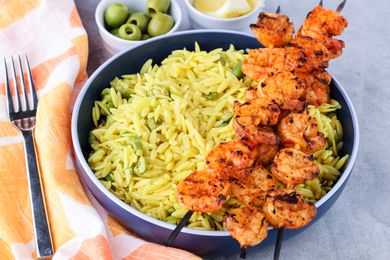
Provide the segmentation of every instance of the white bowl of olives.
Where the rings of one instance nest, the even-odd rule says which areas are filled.
[[[136,45],[148,39],[162,35],[173,33],[179,29],[182,23],[182,12],[176,0],[102,0],[98,5],[95,12],[95,18],[99,31],[99,33],[107,50],[112,54],[116,53],[131,46]]]

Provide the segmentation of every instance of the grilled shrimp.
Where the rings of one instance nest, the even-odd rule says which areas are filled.
[[[298,32],[298,36],[309,36],[316,39],[322,41],[331,53],[333,59],[334,58],[342,54],[342,49],[345,45],[343,41],[331,38],[334,36],[340,35],[348,25],[347,20],[337,12],[329,9],[326,9],[320,6],[317,6],[308,14],[301,27]]]
[[[296,73],[297,77],[303,82],[304,82],[305,88],[304,100],[310,105],[317,106],[321,105],[323,103],[328,103],[330,99],[330,92],[329,85],[331,81],[331,76],[328,72],[324,71],[318,71],[314,73]]]
[[[285,47],[293,38],[294,31],[294,27],[287,16],[285,15],[273,13],[268,13],[260,12],[259,16],[256,24],[251,24],[250,26],[255,36],[259,42],[263,45],[268,48],[281,47]]]
[[[281,182],[291,188],[308,180],[316,178],[320,174],[319,167],[313,162],[314,158],[313,157],[293,148],[284,148],[279,151],[275,157],[271,167],[271,171],[273,175]]]
[[[235,131],[237,139],[244,139],[256,145],[260,143],[272,145],[276,145],[279,143],[279,139],[272,129],[268,127],[277,124],[279,119],[280,111],[279,105],[274,100],[265,97],[261,97],[241,104],[235,101],[234,108],[234,112],[236,116],[233,123],[233,127]]]
[[[326,144],[326,140],[323,134],[318,131],[318,124],[316,119],[310,117],[308,111],[301,113],[291,113],[286,117],[282,119],[278,127],[278,132],[281,139],[281,142],[284,147],[297,149],[308,154],[311,154],[324,148]]]
[[[227,142],[221,143],[212,149],[206,157],[206,164],[208,168],[213,170],[217,172],[218,178],[226,180],[239,179],[244,178],[250,174],[251,168],[255,161],[257,154],[253,147],[247,146],[244,142],[240,141],[234,142]]]
[[[265,201],[268,191],[278,188],[278,182],[266,169],[259,165],[253,169],[250,175],[243,179],[234,181],[232,183],[232,188],[231,192],[234,197],[244,204],[248,206],[252,206],[260,208],[262,207]]]
[[[264,166],[268,165],[273,159],[278,151],[279,150],[279,146],[275,145],[259,144],[256,147],[257,153],[257,157],[256,162]]]
[[[263,207],[263,211],[268,221],[272,226],[277,228],[298,229],[309,223],[315,216],[317,212],[315,205],[304,201],[303,196],[299,194],[292,190],[276,190],[276,191],[269,193]]]
[[[280,112],[280,107],[273,99],[264,97],[260,97],[242,104],[238,102],[234,102],[234,114],[238,117],[251,117],[256,125],[272,126],[278,123]]]
[[[285,110],[294,111],[298,112],[303,110],[305,106],[305,102],[301,100],[305,93],[305,89],[304,82],[301,80],[291,72],[287,71],[282,71],[277,73],[270,76],[264,76],[262,80],[260,80],[257,89],[253,88],[249,88],[246,92],[246,96],[247,100],[254,99],[263,96],[267,97],[274,100],[278,105],[279,103],[281,109]]]
[[[306,104],[317,106],[321,105],[323,103],[328,103],[330,99],[329,95],[330,93],[329,85],[331,81],[331,75],[325,71],[316,71],[312,73],[307,73],[297,72],[293,73],[288,71],[281,71],[270,75],[264,74],[258,80],[258,88],[251,86],[246,91],[246,102],[264,96],[274,99],[273,100],[279,104],[281,109],[295,112],[299,112],[303,110]]]
[[[294,38],[289,45],[290,46],[303,50],[306,55],[307,59],[311,60],[320,59],[327,61],[331,60],[330,59],[330,55],[329,51],[322,41],[318,40],[318,39],[307,36],[300,36]]]
[[[269,127],[261,126],[257,125],[251,117],[236,117],[233,122],[233,128],[235,132],[236,140],[240,140],[242,139],[249,143],[253,146],[260,144],[273,145],[279,145],[280,139],[275,133],[273,129]]]
[[[302,25],[298,34],[303,34],[307,31],[311,31],[316,32],[322,35],[331,36],[337,36],[342,34],[344,30],[348,25],[347,19],[341,15],[336,11],[319,6],[317,6],[308,14]]]
[[[268,234],[268,224],[266,219],[263,213],[259,209],[252,207],[247,206],[243,208],[237,208],[229,211],[226,215],[226,226],[232,237],[237,240],[242,248],[245,248],[249,246],[254,246],[258,244],[266,238]]]
[[[230,192],[231,188],[231,184],[227,182],[219,180],[213,171],[209,170],[204,171],[196,172],[191,173],[188,177],[178,184],[177,188],[176,193],[178,200],[184,208],[197,212],[212,212],[217,211],[221,209],[226,199]]]
[[[328,59],[324,59],[323,55],[319,56],[313,55],[309,52],[305,54],[305,48],[286,47],[284,48],[277,48],[269,49],[263,48],[257,49],[253,49],[249,51],[248,59],[244,60],[242,64],[242,72],[253,80],[258,80],[267,75],[281,71],[311,72],[317,70],[325,69],[329,65]]]

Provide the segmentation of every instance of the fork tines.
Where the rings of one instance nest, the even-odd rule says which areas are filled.
[[[38,102],[36,90],[32,78],[31,71],[29,63],[27,56],[25,56],[25,63],[28,82],[26,82],[22,63],[19,54],[17,59],[19,70],[19,81],[16,72],[15,64],[13,56],[11,59],[11,68],[13,79],[11,84],[10,77],[8,73],[7,64],[7,60],[5,57],[4,60],[5,82],[6,87],[7,99],[8,106],[10,119],[12,121],[20,119],[25,119],[31,117],[35,117]],[[29,85],[30,92],[30,98],[28,98],[27,89]],[[14,100],[12,96],[13,91],[10,89],[13,89],[16,96]]]

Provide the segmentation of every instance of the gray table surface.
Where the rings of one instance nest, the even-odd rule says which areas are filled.
[[[344,85],[354,104],[358,114],[361,133],[361,144],[358,159],[351,177],[343,193],[331,209],[313,226],[283,244],[281,259],[390,259],[390,130],[390,17],[389,13],[390,4],[389,0],[349,0],[343,13],[349,19],[349,26],[342,37],[346,42],[347,46],[342,57],[332,62],[329,71]],[[75,0],[82,20],[88,32],[90,47],[88,72],[92,73],[97,67],[109,57],[103,48],[94,20],[94,13],[98,0]],[[308,11],[320,1],[316,0],[268,0],[266,10],[272,11],[280,4],[284,13],[288,14],[298,27]],[[249,254],[247,259],[272,259],[273,247]],[[335,8],[339,1],[325,1],[325,6]],[[235,255],[218,257],[218,259],[237,259],[239,254]]]

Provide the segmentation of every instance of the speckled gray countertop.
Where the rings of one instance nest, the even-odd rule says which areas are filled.
[[[343,193],[331,209],[313,226],[283,244],[281,259],[299,260],[304,259],[390,259],[390,0],[349,0],[343,13],[349,19],[349,26],[342,37],[346,42],[347,46],[342,57],[332,62],[329,70],[345,87],[355,106],[359,119],[361,134],[361,142],[359,155],[352,175]],[[99,65],[109,57],[103,48],[94,20],[94,13],[98,0],[75,0],[76,4],[89,36],[90,49],[88,70],[91,74]],[[301,23],[308,11],[317,4],[320,0],[267,0],[266,10],[273,11],[280,4],[284,13],[288,14],[297,26]],[[272,247],[249,254],[247,259],[272,259],[273,253]],[[325,6],[335,8],[339,1],[331,0],[324,0]],[[222,256],[216,259],[238,259],[238,255]]]

